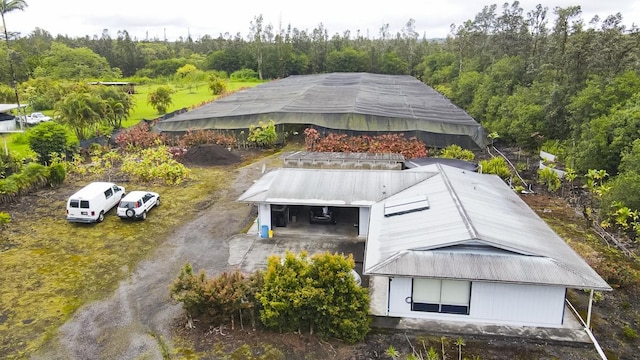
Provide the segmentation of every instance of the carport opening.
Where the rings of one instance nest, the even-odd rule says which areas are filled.
[[[359,220],[359,208],[355,207],[330,207],[298,205],[271,205],[271,213],[273,231],[281,234],[298,232],[302,234],[307,233],[318,233],[353,236],[358,236]]]

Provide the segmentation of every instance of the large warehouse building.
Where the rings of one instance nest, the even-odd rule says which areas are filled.
[[[188,130],[216,129],[221,130],[243,130],[262,122],[273,120],[279,128],[288,125],[312,126],[322,131],[345,132],[352,135],[391,133],[403,133],[407,136],[420,138],[429,147],[443,148],[454,143],[468,149],[484,148],[486,137],[480,124],[442,95],[412,76],[359,73],[331,73],[325,74],[294,76],[265,83],[253,88],[244,90],[193,110],[159,122],[156,128],[163,132],[184,132]]]

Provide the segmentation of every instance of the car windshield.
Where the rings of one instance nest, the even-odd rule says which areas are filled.
[[[126,201],[122,201],[119,206],[120,208],[133,209],[136,207],[136,202]]]

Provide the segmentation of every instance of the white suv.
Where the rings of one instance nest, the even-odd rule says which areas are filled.
[[[142,191],[130,191],[120,202],[117,209],[117,215],[123,219],[139,219],[146,220],[147,212],[152,208],[160,205],[160,198],[159,193]]]

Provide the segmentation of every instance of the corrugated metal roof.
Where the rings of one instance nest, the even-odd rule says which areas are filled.
[[[479,174],[438,164],[427,167],[430,172],[439,174],[391,196],[386,201],[401,199],[423,194],[428,197],[430,205],[428,210],[384,218],[384,201],[372,206],[370,225],[366,248],[364,272],[368,274],[431,277],[555,285],[606,290],[611,289],[601,277],[578,255],[497,176]],[[481,249],[499,249],[512,253],[508,255],[466,247],[473,243]]]
[[[351,206],[369,206],[435,175],[434,173],[422,172],[407,172],[395,170],[386,171],[382,170],[323,170],[291,168],[282,168],[273,171],[264,176],[237,199],[246,202],[267,202],[273,204],[306,205]]]
[[[403,155],[398,153],[382,153],[378,154],[368,153],[323,152],[305,151],[297,151],[284,156],[284,160],[304,160],[327,161],[393,161],[402,162],[405,160]]]

